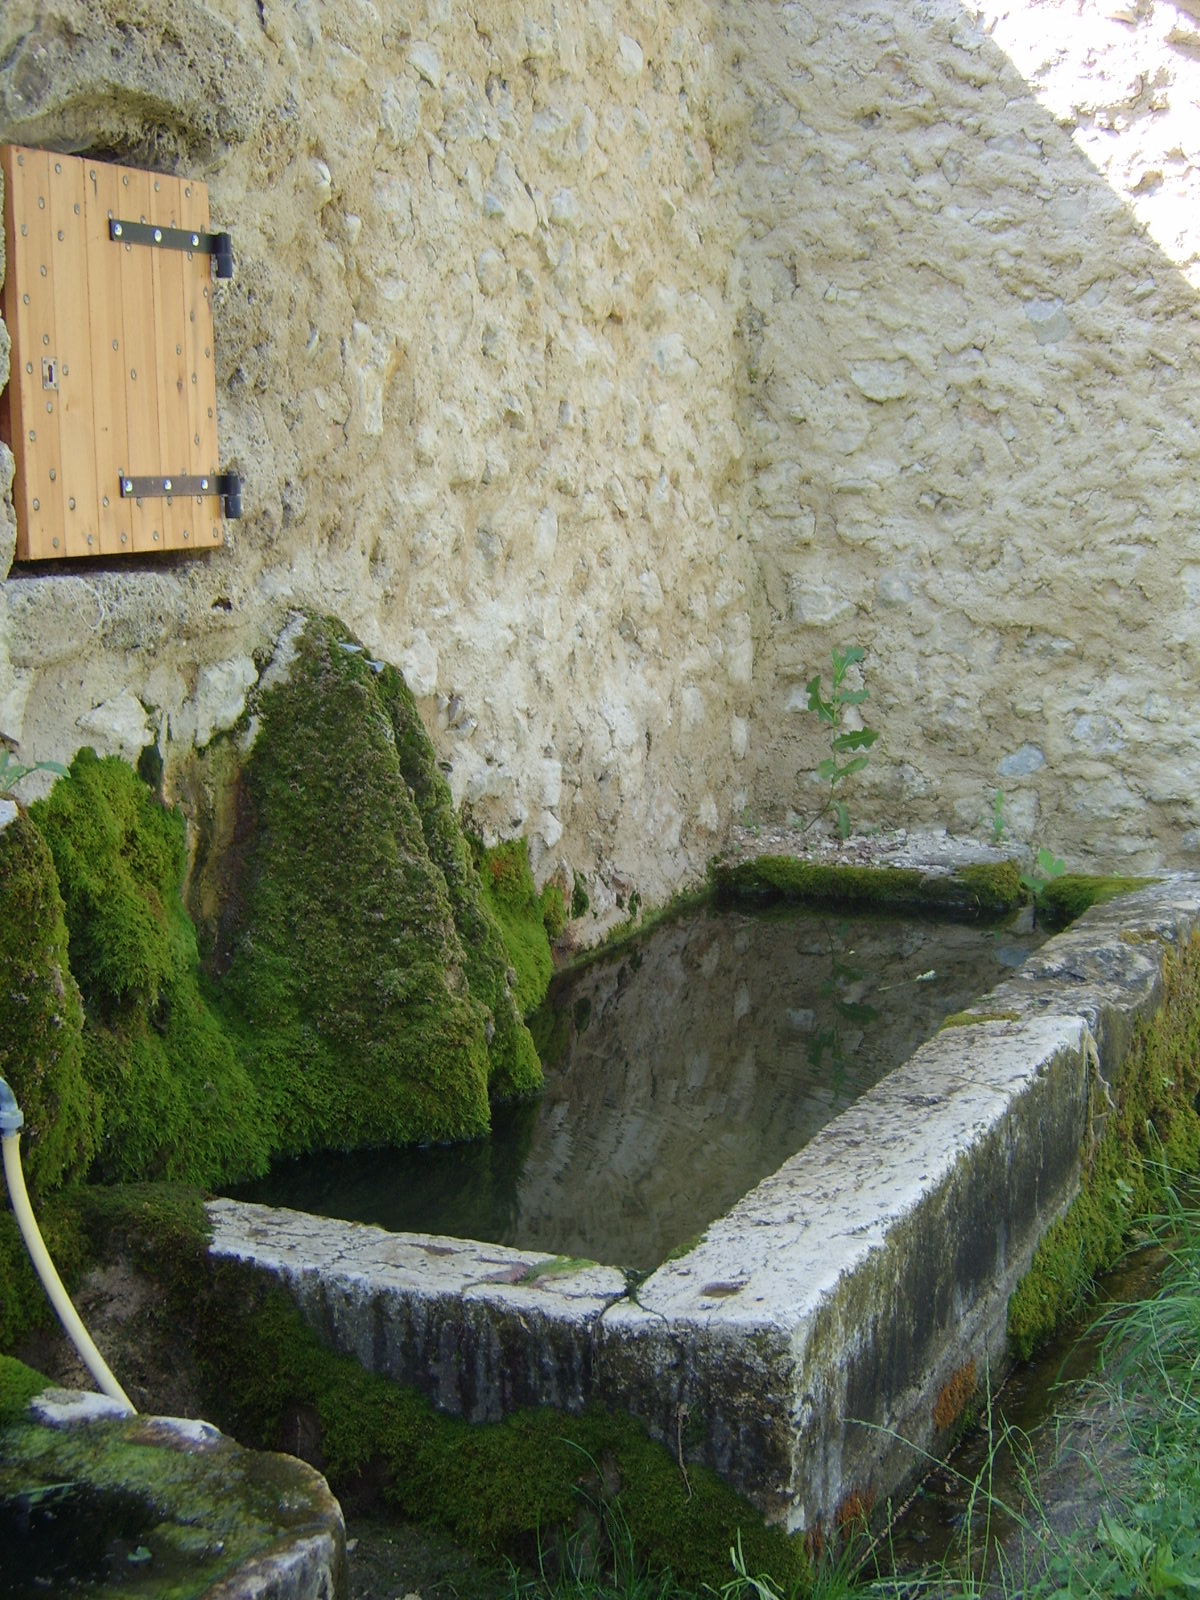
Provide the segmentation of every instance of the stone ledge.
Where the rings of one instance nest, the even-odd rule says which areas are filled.
[[[922,1448],[933,1442],[932,1399],[967,1360],[1003,1365],[1007,1297],[1027,1269],[1041,1227],[1066,1207],[1077,1188],[1080,1141],[1087,1127],[1089,1036],[1081,1017],[959,1028],[940,1035],[858,1101],[709,1229],[700,1247],[664,1266],[600,1322],[600,1397],[639,1416],[655,1435],[674,1444],[684,1414],[687,1454],[705,1461],[747,1493],[767,1518],[800,1530],[832,1516],[849,1494],[882,1499],[912,1472],[913,1451],[888,1436],[893,1430]]]
[[[213,1231],[210,1255],[241,1260],[282,1281],[305,1317],[335,1351],[356,1358],[365,1368],[420,1390],[443,1410],[476,1422],[493,1421],[523,1406],[551,1405],[566,1411],[579,1411],[592,1395],[592,1330],[605,1308],[626,1291],[625,1275],[616,1268],[464,1240],[388,1232],[380,1228],[221,1199],[208,1206]]]

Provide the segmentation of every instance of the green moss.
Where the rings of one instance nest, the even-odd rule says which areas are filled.
[[[21,811],[0,833],[0,1074],[13,1090],[25,1119],[21,1150],[26,1180],[34,1195],[85,1171],[94,1154],[99,1136],[99,1105],[84,1070],[83,1013],[79,991],[69,969],[67,932],[63,904],[49,850],[33,822]]]
[[[223,1413],[217,1419],[246,1441],[278,1449],[299,1409],[317,1419],[325,1471],[336,1493],[348,1494],[363,1480],[381,1484],[385,1500],[408,1521],[437,1524],[478,1552],[496,1551],[518,1560],[535,1558],[540,1543],[575,1525],[583,1505],[616,1490],[639,1556],[654,1566],[669,1566],[679,1581],[696,1586],[726,1580],[731,1546],[739,1529],[748,1562],[755,1570],[769,1570],[786,1587],[808,1574],[802,1544],[764,1526],[750,1505],[705,1468],[689,1466],[686,1481],[672,1452],[649,1440],[634,1420],[595,1408],[575,1417],[545,1409],[516,1413],[497,1425],[475,1426],[437,1413],[425,1399],[324,1350],[279,1291],[265,1292],[228,1267],[205,1317],[213,1322],[197,1346]]]
[[[720,899],[811,901],[896,910],[940,910],[951,915],[1000,915],[1018,908],[1023,897],[1018,866],[1010,861],[963,867],[950,874],[929,874],[911,868],[824,865],[791,857],[762,856],[739,863],[713,863],[709,874]]]
[[[516,975],[514,993],[520,1012],[528,1016],[544,999],[553,971],[553,961],[541,908],[529,864],[527,843],[523,838],[504,842],[480,853],[479,870],[485,902],[499,923],[511,965]]]
[[[548,882],[543,889],[540,898],[540,905],[543,923],[549,940],[553,943],[560,938],[564,930],[566,921],[566,911],[562,889],[557,883]]]
[[[449,789],[437,765],[436,753],[420,720],[414,700],[400,673],[389,665],[378,677],[378,688],[391,717],[402,772],[417,805],[430,858],[444,878],[464,956],[470,993],[488,1010],[489,1094],[493,1100],[525,1096],[541,1087],[542,1077],[539,1059],[508,981],[509,962],[503,928],[487,907],[470,843],[459,826]]]
[[[111,1179],[164,1177],[204,1184],[246,1177],[266,1170],[271,1128],[232,1038],[201,992],[195,931],[180,897],[186,862],[183,817],[159,803],[129,766],[115,757],[99,760],[91,750],[81,750],[48,797],[29,811],[50,848],[65,906],[71,970],[78,979],[84,1000],[83,1071],[93,1095],[95,1123],[103,1129],[93,1170]]]
[[[114,756],[101,761],[91,749],[82,749],[72,762],[68,779],[58,781],[48,798],[31,806],[31,814],[50,846],[66,910],[72,970],[90,1007],[107,1014],[126,1005],[157,1006],[165,982],[185,971],[192,953],[188,919],[178,892],[186,869],[183,819],[157,802],[131,768]]]
[[[1021,1020],[1020,1013],[1013,1011],[979,1012],[962,1011],[948,1015],[941,1024],[940,1031],[953,1028],[968,1027],[990,1022],[1017,1022]]]
[[[49,1380],[14,1358],[0,1355],[0,1427],[8,1426],[24,1417],[30,1400],[45,1390],[51,1384]]]
[[[1200,938],[1197,934],[1182,951],[1165,951],[1163,1001],[1153,1016],[1140,1022],[1121,1070],[1116,1107],[1107,1118],[1099,1144],[1083,1174],[1080,1192],[1063,1218],[1052,1225],[1038,1245],[1031,1269],[1010,1300],[1007,1331],[1014,1351],[1023,1359],[1083,1308],[1097,1274],[1114,1265],[1125,1248],[1137,1218],[1162,1209],[1168,1184],[1180,1174],[1194,1173],[1200,1165],[1200,1117],[1196,1108],[1200,1087]]]
[[[570,910],[572,919],[577,919],[585,915],[590,906],[590,900],[584,879],[581,875],[576,874],[574,878]]]
[[[1093,905],[1104,903],[1157,881],[1149,878],[1066,874],[1048,882],[1037,895],[1038,915],[1049,925],[1059,927],[1069,924]]]
[[[30,1330],[51,1325],[55,1317],[42,1285],[32,1265],[14,1216],[6,1209],[0,1212],[0,1348],[11,1351]],[[70,1197],[79,1191],[75,1189],[54,1192],[37,1205],[37,1219],[42,1237],[61,1277],[69,1288],[89,1256],[89,1245]]]
[[[243,773],[245,861],[237,892],[239,915],[223,992],[245,1020],[242,1042],[285,1151],[471,1137],[487,1131],[489,1094],[526,1093],[541,1081],[536,1051],[513,1006],[500,931],[482,903],[468,848],[457,830],[448,792],[403,680],[391,667],[375,671],[335,619],[309,622],[288,679],[265,692],[259,704],[260,731]]]

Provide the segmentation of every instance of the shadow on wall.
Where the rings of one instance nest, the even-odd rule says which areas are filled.
[[[761,468],[751,488],[750,530],[762,578],[753,752],[762,814],[812,810],[804,788],[819,756],[803,685],[837,644],[863,644],[882,739],[855,818],[984,832],[996,788],[1017,837],[1050,840],[1074,861],[1186,866],[1200,847],[1194,783],[1200,720],[1191,710],[1199,637],[1191,616],[1200,587],[1200,539],[1194,515],[1200,415],[1193,370],[1195,291],[1134,208],[1150,201],[1156,234],[1172,237],[1171,200],[1200,199],[1189,165],[1186,114],[1200,93],[1197,24],[1164,0],[1147,0],[1122,21],[1061,3],[979,11],[909,1],[896,6],[757,3],[739,12],[741,84],[753,102],[753,132],[735,183],[747,230],[747,434]],[[1004,40],[1031,76],[1028,83],[996,40]]]

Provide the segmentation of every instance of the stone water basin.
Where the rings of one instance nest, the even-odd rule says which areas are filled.
[[[704,1229],[703,1238],[641,1279],[567,1254],[355,1224],[226,1199],[211,1204],[214,1256],[240,1259],[287,1287],[304,1314],[333,1347],[431,1396],[443,1409],[476,1420],[493,1420],[518,1405],[550,1404],[569,1412],[596,1400],[639,1417],[651,1434],[716,1469],[751,1499],[767,1519],[797,1532],[832,1520],[849,1506],[880,1504],[914,1480],[921,1449],[935,1449],[956,1420],[950,1400],[970,1394],[975,1374],[1006,1369],[1006,1306],[1042,1232],[1068,1206],[1137,1018],[1158,1005],[1165,948],[1188,939],[1200,924],[1200,879],[1179,876],[1087,913],[866,1089]]]

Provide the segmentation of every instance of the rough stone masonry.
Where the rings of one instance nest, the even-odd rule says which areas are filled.
[[[1200,549],[1193,508],[1199,441],[1192,374],[1200,37],[1190,7],[1154,0],[1133,4],[779,3],[775,0],[401,0],[386,7],[328,0],[9,0],[0,17],[0,138],[190,173],[209,184],[215,223],[232,231],[239,273],[216,297],[222,462],[245,475],[247,517],[204,559],[16,570],[0,588],[0,734],[27,759],[68,759],[80,743],[131,756],[155,742],[174,788],[190,752],[231,726],[292,610],[336,611],[378,654],[404,665],[454,789],[489,834],[527,833],[537,874],[583,873],[601,917],[634,885],[652,901],[699,873],[734,821],[814,811],[810,774],[823,753],[803,689],[837,644],[864,645],[872,724],[884,730],[852,809],[858,823],[986,830],[998,788],[1014,839],[1050,841],[1073,865],[1186,866],[1200,846],[1193,782],[1200,726],[1191,704]]]

